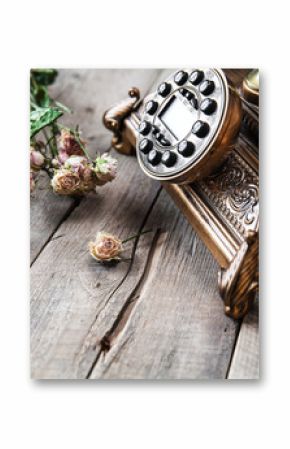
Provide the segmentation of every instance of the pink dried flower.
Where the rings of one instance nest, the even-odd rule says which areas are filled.
[[[85,168],[82,174],[82,182],[81,189],[82,187],[82,192],[86,193],[91,191],[95,190],[96,184],[96,176],[93,170],[90,166],[89,166]]]
[[[78,194],[80,190],[80,186],[81,182],[80,178],[78,174],[69,170],[63,168],[56,171],[52,180],[51,183],[54,192],[60,195],[67,195]]]
[[[39,170],[43,167],[45,162],[45,158],[41,152],[34,149],[34,147],[30,147],[30,165],[33,170]]]
[[[86,157],[80,156],[70,156],[65,162],[62,168],[58,170],[56,170],[53,178],[51,184],[53,188],[54,192],[63,195],[68,195],[73,194],[82,195],[91,191],[95,189],[96,183],[96,176],[94,172],[90,163]]]
[[[71,170],[80,174],[82,174],[85,168],[88,167],[89,163],[88,159],[86,157],[82,156],[72,156],[68,158],[67,158],[64,164],[64,168],[70,169]]]
[[[105,232],[97,232],[96,238],[94,242],[89,242],[89,249],[91,256],[99,262],[109,262],[121,260],[119,256],[123,249],[122,241],[113,235],[109,234]]]
[[[69,155],[64,151],[59,151],[58,158],[59,162],[61,165],[65,163],[65,162],[69,157]]]
[[[80,189],[81,192],[84,193],[88,192],[94,189],[96,185],[96,176],[89,161],[86,157],[80,156],[72,156],[65,161],[64,167],[69,170],[78,174],[81,180]]]
[[[123,250],[123,244],[128,242],[139,237],[144,234],[152,232],[151,228],[150,230],[145,230],[122,241],[115,236],[106,232],[98,232],[96,235],[95,241],[91,241],[88,246],[91,256],[99,262],[102,263],[116,261],[120,261],[121,259],[120,255]]]
[[[97,185],[102,185],[113,180],[116,176],[117,172],[117,167],[118,161],[107,153],[105,153],[95,159],[95,166],[94,170],[96,174],[97,180]]]
[[[79,143],[84,144],[84,142],[80,141],[77,140],[75,136],[70,130],[66,129],[62,129],[61,134],[58,140],[59,150],[59,159],[62,164],[71,156],[74,155],[84,156],[84,152]]]

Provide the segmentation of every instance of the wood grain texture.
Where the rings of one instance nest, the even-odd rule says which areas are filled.
[[[247,371],[245,358],[247,354],[243,336],[247,331],[253,345],[253,365],[257,346],[250,334],[253,324],[242,323],[239,337],[239,324],[225,316],[217,288],[217,265],[203,244],[168,196],[159,186],[141,172],[135,158],[117,155],[120,165],[118,177],[114,182],[101,188],[96,196],[91,195],[76,205],[72,200],[48,196],[53,194],[45,189],[45,179],[40,186],[39,197],[32,206],[32,229],[38,222],[38,236],[32,233],[35,260],[31,272],[31,377],[41,379],[218,379],[242,375]],[[103,112],[116,101],[126,97],[128,88],[134,85],[141,88],[142,94],[158,84],[170,70],[163,72],[154,70],[61,70],[57,82],[51,89],[52,95],[76,111],[65,120],[68,125],[80,124],[91,154],[105,151],[110,145],[111,135],[103,127],[101,121]],[[149,228],[153,231],[126,245],[125,257],[131,259],[111,267],[99,265],[89,256],[87,244],[98,230],[107,230],[124,238]],[[42,217],[51,203],[52,212]]]
[[[134,306],[120,327],[119,334],[114,336],[111,348],[101,354],[91,375],[92,378],[120,379],[210,379],[225,378],[232,351],[238,324],[223,314],[223,305],[218,294],[216,281],[217,265],[206,248],[192,230],[188,223],[171,201],[166,192],[162,191],[149,218],[147,227],[158,229],[157,238],[141,284],[135,293],[136,299]]]
[[[244,319],[239,334],[228,376],[229,379],[251,379],[249,380],[259,379],[259,313],[258,300],[252,308],[249,313]]]

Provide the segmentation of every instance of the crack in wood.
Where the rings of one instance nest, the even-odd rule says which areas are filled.
[[[127,270],[123,277],[104,303],[103,305],[98,311],[92,324],[91,328],[99,316],[105,308],[111,299],[120,288],[127,278],[132,268],[134,261],[136,252],[142,231],[143,231],[147,221],[156,202],[159,196],[162,189],[162,187],[160,187],[157,192],[150,206],[147,211],[139,229],[137,233],[138,236],[136,238],[133,245],[131,253],[130,262]]]
[[[136,286],[127,299],[118,314],[116,319],[111,327],[100,340],[100,350],[97,354],[85,379],[89,379],[101,355],[109,351],[112,347],[112,343],[118,336],[128,320],[137,301],[148,276],[153,256],[161,230],[157,229],[154,235],[143,272]],[[154,206],[160,194],[162,187],[160,187],[157,192],[143,220],[138,232],[138,236],[135,241],[132,250],[131,262],[130,263],[127,271],[115,289],[109,296],[102,308],[99,310],[91,327],[91,329],[100,314],[117,291],[123,284],[130,273],[134,262],[136,252],[141,234],[145,227]]]
[[[125,302],[111,328],[106,333],[100,342],[101,348],[86,378],[89,379],[101,356],[109,352],[113,344],[117,339],[128,322],[137,301],[140,296],[149,275],[156,247],[161,233],[161,229],[157,229],[154,235],[143,272],[136,286]],[[129,336],[121,345],[118,351],[107,366],[105,371],[107,371],[113,362],[125,345],[129,339]]]
[[[142,274],[135,288],[131,293],[125,302],[118,315],[110,330],[104,336],[101,341],[101,346],[108,351],[112,346],[113,341],[115,341],[118,336],[121,332],[125,326],[129,318],[137,300],[141,295],[142,290],[147,279],[149,274],[152,261],[161,231],[160,229],[157,229],[151,244],[150,250],[148,254],[147,260]]]
[[[123,341],[118,349],[118,351],[111,360],[108,364],[104,371],[103,370],[103,375],[108,371],[113,363],[118,355],[120,358],[120,354],[124,348],[125,348],[127,344],[130,339],[131,335],[127,335],[129,336]],[[106,353],[105,351],[101,351],[99,355],[98,361],[103,353],[104,357]]]

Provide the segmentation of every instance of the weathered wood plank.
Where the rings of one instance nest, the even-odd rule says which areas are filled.
[[[146,213],[149,209],[159,189],[159,185],[153,182],[138,170],[137,161],[133,158],[119,155],[120,165],[119,174],[115,181],[101,188],[98,196],[90,196],[82,201],[80,205],[74,209],[69,218],[59,228],[35,262],[32,268],[31,285],[31,375],[35,378],[82,378],[86,376],[96,356],[99,339],[103,336],[113,316],[104,319],[97,335],[90,339],[90,330],[96,319],[108,302],[114,304],[113,314],[117,315],[122,307],[125,297],[120,298],[114,302],[110,298],[126,278],[130,266],[128,262],[123,262],[114,267],[108,268],[97,264],[90,256],[87,249],[88,242],[98,230],[106,230],[125,238],[138,232]],[[133,283],[137,277],[134,273],[142,270],[143,257],[146,257],[147,245],[139,245],[133,266],[133,274],[131,278]],[[150,238],[145,235],[142,241]]]
[[[50,179],[46,173],[41,173],[38,180],[36,189],[31,196],[30,201],[30,257],[31,263],[34,261],[44,246],[51,237],[64,218],[68,215],[75,205],[75,201],[72,198],[58,197],[54,194],[49,186]]]
[[[139,84],[143,96],[150,87],[159,72],[158,70],[76,70],[66,69],[60,71],[55,83],[50,88],[51,96],[71,108],[73,113],[67,114],[61,119],[62,123],[68,126],[74,126],[79,124],[83,132],[83,137],[88,143],[88,151],[93,157],[98,152],[103,152],[110,147],[111,135],[104,127],[102,123],[102,116],[105,110],[116,101],[127,96],[128,89],[133,85]],[[52,193],[49,187],[49,178],[43,173],[31,198],[30,220],[31,238],[31,262],[33,262],[46,243],[51,237],[59,225],[72,210],[77,203],[71,198],[58,197]]]
[[[166,194],[163,190],[154,207],[147,226],[160,229],[160,233],[146,270],[145,277],[135,294],[137,298],[132,308],[119,327],[118,332],[114,329],[111,339],[111,350],[102,352],[91,374],[91,378],[120,379],[212,379],[225,378],[237,332],[238,324],[224,315],[222,302],[217,291],[217,265],[207,250]],[[105,317],[99,316],[100,322]]]
[[[258,300],[249,313],[244,319],[239,334],[228,376],[229,379],[259,379],[259,313]]]

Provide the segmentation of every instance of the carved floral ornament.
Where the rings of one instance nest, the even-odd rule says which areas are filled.
[[[255,226],[258,216],[257,212],[259,200],[258,178],[254,171],[235,153],[232,153],[227,162],[213,175],[204,180],[201,184],[202,189],[206,192],[210,199],[219,210],[222,215],[229,219],[234,225],[239,222],[239,226],[235,226],[239,232],[245,233],[250,225]],[[235,218],[235,223],[230,219],[233,215]]]

